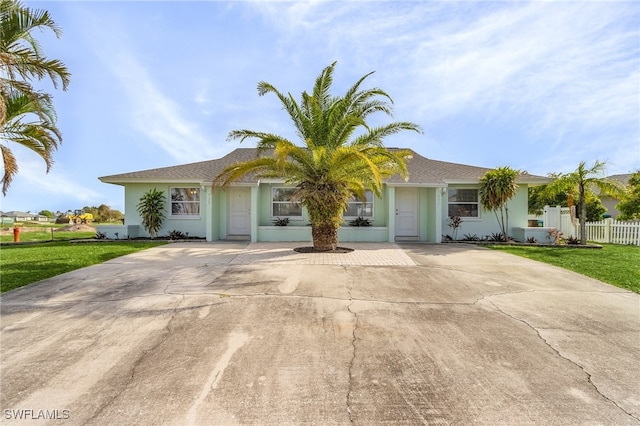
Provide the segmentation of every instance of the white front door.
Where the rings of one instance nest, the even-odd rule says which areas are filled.
[[[402,188],[396,187],[395,192],[395,235],[402,237],[414,237],[418,236],[418,193],[417,188]]]
[[[250,188],[230,188],[229,195],[229,235],[249,235],[251,230],[250,229],[251,205]]]

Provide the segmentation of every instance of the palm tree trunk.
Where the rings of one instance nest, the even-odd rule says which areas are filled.
[[[580,203],[580,216],[579,220],[580,224],[580,245],[587,245],[586,237],[587,239],[586,224],[586,219],[587,213],[586,204],[585,189],[583,185],[580,185],[579,191]]]
[[[338,229],[331,223],[323,223],[319,224],[312,224],[312,237],[314,250],[321,251],[333,251],[337,249],[338,245]]]
[[[504,208],[505,212],[505,216],[506,220],[505,225],[505,238],[508,243],[510,241],[508,233],[509,229],[509,213],[508,206],[506,203]]]

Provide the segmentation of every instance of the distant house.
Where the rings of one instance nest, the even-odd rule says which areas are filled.
[[[33,213],[17,211],[9,211],[7,212],[0,212],[0,216],[12,219],[16,222],[24,222],[28,221],[43,222],[49,222],[49,217],[42,215]]]
[[[256,148],[238,148],[220,159],[100,177],[101,182],[124,186],[126,230],[120,232],[119,238],[147,235],[136,207],[143,194],[153,188],[164,192],[167,199],[167,216],[158,235],[168,235],[173,229],[210,241],[223,240],[278,241],[312,241],[307,210],[292,200],[293,188],[276,179],[260,179],[248,176],[224,189],[211,185],[214,178],[228,165],[253,159],[258,155]],[[459,235],[468,234],[482,236],[500,232],[494,213],[483,210],[479,202],[479,180],[490,169],[429,159],[414,152],[412,158],[407,161],[409,176],[407,182],[396,175],[385,181],[381,199],[368,192],[365,200],[353,200],[344,214],[344,224],[339,231],[339,241],[393,242],[398,241],[442,242],[444,234],[452,233],[448,225],[450,216],[461,216],[463,220]],[[528,186],[550,183],[548,178],[521,173],[517,179],[519,186],[516,196],[509,202],[509,223],[511,228],[527,226]],[[349,227],[349,222],[359,217],[369,219],[372,227]],[[289,218],[288,227],[274,226],[274,220]]]
[[[607,215],[616,220],[619,214],[620,216],[620,211],[616,207],[621,200],[615,198],[608,195],[600,195],[599,197],[602,203],[607,210],[606,215]],[[620,174],[608,176],[607,178],[618,182],[624,185],[628,185],[629,181],[631,177],[631,174]]]

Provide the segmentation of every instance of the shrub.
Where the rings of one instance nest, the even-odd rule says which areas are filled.
[[[279,218],[279,217],[273,220],[273,224],[276,226],[287,226],[289,223],[289,218]]]
[[[349,222],[350,227],[351,226],[358,227],[368,227],[372,226],[371,221],[368,219],[361,217],[357,217],[357,218]]]
[[[571,235],[566,239],[566,243],[569,245],[576,245],[580,244],[580,240],[576,237],[574,237]]]
[[[453,240],[457,240],[457,236],[458,228],[461,226],[462,222],[462,218],[459,216],[449,216],[449,221],[448,225],[451,229],[452,227]]]
[[[551,241],[551,243],[556,245],[560,243],[563,233],[558,229],[550,229],[548,235],[547,234],[547,239]]]
[[[170,238],[168,239],[174,240],[185,239],[185,234],[178,230],[171,230],[168,236]]]
[[[476,234],[470,235],[472,234],[464,234],[463,241],[479,241],[480,239]]]
[[[491,233],[493,234],[487,236],[487,240],[489,241],[500,242],[506,242],[507,240],[502,232],[497,232],[499,233]]]
[[[163,192],[158,191],[155,187],[144,194],[140,199],[137,209],[142,219],[142,225],[149,233],[152,239],[154,238],[161,227],[164,219],[164,214],[166,197]]]

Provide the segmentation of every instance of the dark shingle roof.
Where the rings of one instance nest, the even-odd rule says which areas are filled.
[[[210,183],[228,165],[257,158],[257,148],[239,148],[219,159],[181,165],[139,171],[100,177],[101,182],[117,184],[134,183],[179,182],[187,182]],[[413,157],[406,162],[409,172],[409,180],[405,183],[419,185],[443,185],[447,183],[477,183],[484,173],[492,169],[454,163],[432,160],[413,152]],[[547,183],[551,180],[544,177],[522,174],[519,180],[524,183]],[[397,175],[390,178],[387,182],[400,184],[406,182]],[[247,183],[257,182],[256,177],[248,176],[239,182]]]

